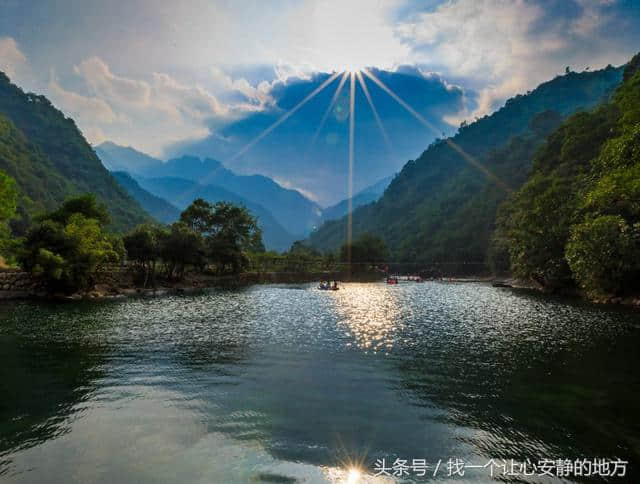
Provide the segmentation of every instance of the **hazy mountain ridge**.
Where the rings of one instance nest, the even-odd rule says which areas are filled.
[[[353,196],[352,203],[352,211],[360,207],[378,200],[382,195],[393,179],[395,175],[386,177],[371,185],[365,188]],[[326,208],[322,212],[322,221],[327,221],[339,219],[348,213],[348,207],[349,201],[346,199]]]
[[[330,74],[316,73],[306,78],[290,78],[275,86],[270,93],[275,102],[272,108],[260,111],[221,127],[211,127],[215,134],[199,141],[187,141],[168,148],[169,152],[178,155],[184,153],[224,160],[233,158],[233,170],[237,173],[260,173],[278,180],[283,179],[295,186],[314,194],[322,205],[331,205],[347,197],[349,122],[349,81],[345,84],[319,133],[320,123],[340,82],[338,78],[298,109],[296,113],[248,150],[240,152],[243,148],[329,78]],[[425,73],[413,66],[402,66],[393,71],[372,68],[368,70],[417,111],[433,123],[436,130],[429,131],[391,97],[363,74],[371,98],[391,142],[392,150],[387,146],[365,95],[357,81],[355,88],[355,138],[354,191],[358,192],[380,179],[400,170],[407,159],[416,156],[440,133],[452,133],[453,127],[443,120],[460,112],[468,102],[473,103],[474,94],[447,82],[435,73]]]
[[[263,231],[263,238],[265,245],[268,249],[282,251],[288,249],[296,237],[291,234],[283,227],[278,222],[268,210],[263,207],[221,187],[214,185],[201,185],[191,180],[174,177],[167,177],[147,178],[139,176],[133,177],[143,189],[169,202],[183,211],[194,199],[201,198],[210,202],[225,201],[243,205],[258,219],[258,224]]]
[[[126,172],[120,171],[114,171],[112,174],[119,184],[124,187],[131,196],[156,220],[163,223],[169,224],[179,219],[180,215],[180,210],[164,199],[157,196],[142,188],[134,178]]]
[[[289,232],[300,238],[305,236],[321,222],[321,208],[314,202],[306,198],[298,191],[285,188],[266,176],[258,175],[238,175],[225,167],[219,161],[209,158],[201,159],[197,157],[186,155],[163,162],[129,147],[122,147],[110,142],[103,143],[95,148],[103,163],[110,169],[125,171],[147,178],[179,178],[193,181],[201,185],[214,185],[234,193],[244,199],[264,207]]]

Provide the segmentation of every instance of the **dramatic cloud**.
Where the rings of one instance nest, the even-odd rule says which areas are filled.
[[[337,79],[268,135],[245,151],[246,146],[329,77],[326,73],[304,78],[289,78],[283,81],[277,80],[269,84],[270,103],[259,111],[222,126],[211,126],[212,135],[196,142],[180,143],[167,151],[170,156],[187,153],[219,159],[236,172],[248,174],[259,173],[272,177],[285,186],[294,188],[322,204],[329,204],[346,197],[349,97],[349,87],[343,88],[323,128],[318,132],[321,120],[339,84]],[[416,110],[432,122],[436,130],[428,130],[393,99],[372,82],[367,81],[369,93],[392,143],[391,152],[386,144],[367,100],[360,86],[356,86],[355,112],[355,143],[356,161],[354,183],[357,191],[396,171],[410,158],[416,158],[436,136],[451,132],[451,126],[442,120],[463,110],[464,93],[461,88],[446,81],[436,74],[422,71],[412,66],[400,66],[393,72],[373,69],[372,72]]]
[[[63,110],[77,119],[85,134],[91,142],[98,143],[108,135],[112,141],[127,145],[134,145],[153,154],[159,154],[162,146],[184,140],[203,138],[210,133],[209,126],[215,125],[222,120],[232,120],[232,110],[218,101],[215,97],[200,86],[188,86],[165,73],[152,73],[150,81],[128,78],[114,74],[106,62],[97,57],[91,57],[73,67],[73,72],[84,81],[84,94],[63,88],[56,77],[52,75],[48,87],[51,97]]]
[[[566,65],[578,70],[626,62],[640,43],[640,2],[629,0],[277,0],[192,0],[186,3],[169,0],[83,0],[34,1],[0,0],[0,68],[24,88],[48,95],[64,111],[75,118],[87,138],[94,143],[108,139],[160,156],[197,148],[201,155],[228,157],[236,146],[301,99],[318,73],[367,66],[408,74],[434,83],[421,83],[419,89],[434,88],[435,92],[414,92],[409,84],[397,87],[445,133],[465,119],[490,112],[516,93],[524,92],[565,71]],[[293,143],[286,147],[270,144],[280,156],[262,164],[249,158],[238,161],[238,169],[267,172],[292,185],[311,192],[315,177],[299,172],[292,160],[302,163]],[[370,175],[388,175],[409,157],[415,157],[434,137],[423,133],[420,142],[400,149],[385,174],[383,164],[373,161]],[[341,160],[344,139],[339,129],[321,140],[325,160]],[[338,184],[329,162],[319,160],[316,167],[328,183]],[[296,120],[303,125],[314,118]],[[389,117],[389,126],[400,121]],[[383,119],[390,112],[380,108]],[[426,107],[424,98],[435,104]]]
[[[112,124],[118,119],[110,105],[103,100],[92,96],[84,96],[74,92],[66,90],[60,85],[53,72],[49,84],[50,93],[53,99],[63,108],[66,115],[70,116],[80,123],[89,126],[99,124]]]
[[[431,10],[414,12],[396,26],[396,31],[412,49],[412,56],[416,61],[441,70],[447,75],[466,79],[468,84],[478,87],[480,93],[478,104],[471,116],[489,113],[510,96],[526,91],[564,71],[568,64],[578,69],[603,67],[609,64],[622,64],[634,54],[634,42],[627,42],[632,38],[639,39],[638,15],[628,17],[622,9],[616,8],[615,0],[555,0],[539,1],[517,0],[450,0]]]
[[[104,98],[117,105],[127,107],[132,106],[141,107],[145,107],[149,105],[151,93],[151,89],[148,83],[140,81],[125,78],[113,74],[108,66],[104,61],[97,57],[90,57],[74,67],[74,72],[85,80],[90,90],[100,97]]]

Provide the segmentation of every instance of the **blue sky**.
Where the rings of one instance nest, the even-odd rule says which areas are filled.
[[[629,0],[460,0],[415,2],[403,0],[287,0],[259,1],[69,0],[25,2],[21,0],[0,0],[0,67],[22,87],[46,94],[61,109],[74,118],[91,143],[111,140],[161,157],[176,152],[177,147],[194,146],[203,149],[202,140],[211,139],[257,113],[271,114],[279,111],[284,89],[322,72],[370,66],[392,71],[407,65],[428,79],[434,79],[460,95],[450,96],[444,88],[442,101],[451,104],[438,110],[436,124],[455,128],[460,121],[490,112],[505,100],[561,73],[566,66],[579,70],[626,62],[640,46],[640,2]],[[287,178],[283,171],[281,182],[312,192],[313,184]],[[314,194],[321,200],[331,198],[327,193]]]

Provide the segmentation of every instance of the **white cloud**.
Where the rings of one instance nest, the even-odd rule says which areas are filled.
[[[313,69],[325,71],[352,69],[370,66],[382,68],[390,68],[405,61],[409,53],[408,47],[397,37],[389,20],[392,11],[400,2],[396,0],[328,0],[321,2],[308,0],[285,14],[288,27],[282,34],[282,44],[278,59],[295,66],[309,66]]]
[[[606,10],[613,0],[575,0],[579,14],[571,16],[560,13],[551,14],[545,4],[522,0],[449,0],[432,11],[420,13],[397,25],[395,30],[413,50],[412,55],[416,61],[445,68],[448,74],[465,78],[471,83],[479,86],[478,104],[474,112],[459,113],[461,118],[488,114],[507,98],[530,89],[562,72],[567,64],[582,68],[587,66],[601,67],[609,63],[625,62],[630,52],[612,52],[610,46],[599,45],[602,36],[594,35],[612,20]],[[454,122],[460,120],[453,117],[448,120]]]
[[[27,60],[25,56],[14,39],[10,37],[0,37],[0,71],[5,72],[13,81],[26,66]]]
[[[202,87],[182,83],[166,73],[152,73],[150,80],[133,79],[114,74],[108,64],[98,57],[91,57],[74,66],[73,72],[84,81],[87,95],[63,87],[58,79],[52,74],[48,86],[49,93],[53,100],[66,113],[75,118],[87,138],[94,144],[109,139],[121,144],[132,145],[158,156],[162,153],[162,148],[181,141],[201,139],[210,134],[209,126],[214,125],[216,119],[230,119],[235,112]]]
[[[67,116],[72,117],[80,125],[94,126],[98,123],[105,124],[110,124],[115,122],[118,118],[112,109],[111,106],[101,99],[91,96],[85,96],[72,91],[66,90],[60,85],[58,80],[52,71],[48,87],[53,102],[59,106]]]
[[[108,99],[113,103],[119,105],[133,105],[141,107],[145,107],[149,104],[150,92],[151,90],[149,85],[143,81],[134,80],[114,75],[107,64],[101,59],[97,57],[90,57],[74,67],[74,72],[85,80],[92,92],[101,97]]]
[[[261,105],[274,102],[268,92],[271,83],[265,82],[260,83],[257,87],[252,86],[245,78],[234,79],[223,71],[220,67],[215,66],[211,68],[211,76],[212,80],[220,89],[228,91],[234,91],[243,95],[247,100],[255,102]]]

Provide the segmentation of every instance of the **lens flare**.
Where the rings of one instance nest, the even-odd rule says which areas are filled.
[[[315,144],[319,135],[327,120],[338,99],[344,85],[349,75],[349,72],[345,71],[327,108],[322,117],[317,129],[316,130],[309,146],[307,149],[307,153],[309,153]]]
[[[440,134],[437,128],[430,122],[403,100],[371,72],[367,69],[363,67],[362,72],[411,114],[422,124],[437,134]],[[499,186],[509,193],[513,190],[497,176],[473,157],[466,152],[449,138],[445,138],[445,142],[455,151],[459,154],[471,165],[478,169]]]
[[[361,471],[355,468],[351,468],[353,469],[349,469],[346,482],[348,484],[356,484],[360,479],[362,475]]]
[[[350,103],[349,108],[350,112],[349,125],[349,156],[348,179],[348,200],[347,247],[347,257],[349,264],[351,261],[351,247],[353,235],[352,230],[353,194],[354,155],[355,116],[355,75],[352,71],[350,74]]]
[[[362,90],[363,91],[374,116],[377,125],[383,137],[385,144],[390,156],[392,153],[392,147],[391,142],[386,130],[383,125],[382,121],[374,104],[370,94],[363,77],[359,70],[356,74],[357,77]]]
[[[292,108],[284,114],[276,121],[262,132],[228,160],[229,162],[234,160],[246,152],[295,113],[310,100],[335,80],[342,72],[335,72]]]

